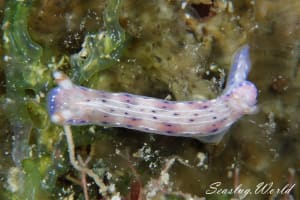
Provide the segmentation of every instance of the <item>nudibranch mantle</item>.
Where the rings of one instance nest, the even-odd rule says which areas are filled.
[[[249,57],[249,46],[244,46],[235,56],[233,60],[233,64],[228,78],[226,87],[223,93],[215,99],[202,101],[171,101],[125,93],[112,93],[96,90],[74,85],[68,77],[60,72],[55,72],[54,76],[59,86],[51,90],[48,95],[48,109],[52,122],[62,125],[82,125],[95,124],[103,126],[120,127],[146,132],[172,136],[191,137],[207,143],[218,143],[222,138],[228,128],[245,114],[252,114],[256,112],[257,96],[257,89],[254,84],[246,80],[251,65]]]

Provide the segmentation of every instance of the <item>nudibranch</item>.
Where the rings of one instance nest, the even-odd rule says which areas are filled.
[[[52,122],[62,125],[75,125],[73,126],[93,124],[112,127],[123,127],[140,131],[172,136],[189,137],[195,138],[203,142],[212,143],[216,143],[220,141],[228,128],[239,119],[246,114],[252,114],[256,112],[257,96],[257,89],[254,84],[246,80],[248,74],[251,66],[249,55],[249,47],[247,44],[235,54],[230,72],[225,89],[221,95],[214,99],[202,101],[171,101],[125,93],[113,93],[97,90],[87,88],[73,84],[67,76],[60,72],[54,72],[53,76],[59,85],[48,93],[48,109]]]

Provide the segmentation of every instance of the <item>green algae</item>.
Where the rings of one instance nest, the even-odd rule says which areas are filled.
[[[50,71],[42,62],[41,57],[43,53],[42,47],[33,41],[29,35],[27,26],[29,13],[33,2],[29,0],[27,1],[8,1],[6,6],[3,24],[4,28],[3,36],[4,40],[5,60],[6,89],[5,104],[5,111],[10,122],[10,126],[15,138],[14,138],[12,155],[17,166],[25,172],[19,175],[25,179],[19,182],[16,180],[13,184],[18,185],[19,190],[12,194],[12,199],[39,199],[42,195],[46,198],[46,193],[41,187],[43,179],[51,166],[51,150],[53,150],[53,146],[46,146],[49,148],[43,148],[43,144],[39,142],[40,135],[44,135],[50,127],[49,121],[45,107],[45,99],[40,97],[47,90],[46,86],[52,86]],[[47,138],[48,142],[57,140],[58,134],[54,132]]]
[[[4,28],[4,32],[3,39],[4,37],[5,59],[9,68],[6,73],[7,79],[11,80],[7,84],[7,91],[10,92],[25,93],[25,89],[32,89],[36,92],[39,92],[44,86],[46,81],[50,81],[50,77],[46,67],[40,63],[41,61],[40,59],[42,55],[42,47],[33,41],[29,35],[27,26],[28,22],[28,18],[29,12],[32,2],[30,1],[16,1],[18,2],[9,1],[5,10],[5,18],[3,23]]]
[[[114,64],[119,61],[128,39],[129,38],[124,29],[120,26],[119,19],[120,11],[122,4],[122,0],[113,0],[108,2],[107,8],[105,9],[103,14],[104,24],[102,28],[99,32],[95,33],[90,33],[86,34],[82,47],[80,52],[71,56],[72,78],[75,82],[82,83],[83,80],[89,80],[93,75],[98,74],[99,71],[106,69],[110,67]]]
[[[51,76],[51,72],[61,65],[52,63],[53,68],[49,68],[43,59],[43,48],[32,40],[28,31],[28,21],[33,1],[29,0],[25,1],[14,1],[12,0],[7,2],[3,22],[4,60],[5,62],[4,69],[6,80],[5,91],[5,96],[0,97],[4,105],[4,111],[10,123],[10,128],[14,134],[13,149],[12,155],[15,162],[19,169],[23,171],[20,174],[22,181],[17,179],[11,182],[10,187],[14,186],[19,189],[13,192],[2,193],[10,197],[4,199],[47,199],[53,196],[50,191],[59,190],[56,186],[58,177],[68,169],[69,165],[61,152],[66,152],[66,146],[65,142],[59,135],[61,129],[51,124],[46,110],[45,93],[54,86]],[[107,55],[104,62],[108,68],[107,63],[117,60],[124,45],[124,36],[125,32],[121,28],[118,21],[118,17],[121,1],[111,1],[106,12],[104,17],[107,30],[105,38],[99,42],[99,38],[94,38],[93,43],[97,45],[90,49],[94,55],[92,56],[95,60],[99,49]],[[85,137],[89,139],[85,142],[89,144],[94,140],[86,133]],[[98,68],[89,68],[89,73],[97,72]]]
[[[19,162],[29,154],[29,135],[32,128],[32,123],[26,109],[26,89],[33,89],[37,85],[36,78],[33,74],[36,72],[35,68],[40,66],[39,59],[42,53],[41,47],[32,41],[27,30],[27,18],[31,2],[27,1],[21,2],[9,1],[5,10],[4,27],[4,34],[3,32],[5,54],[4,59],[6,61],[4,71],[5,69],[6,81],[6,111],[8,114],[12,128],[16,135],[16,140],[14,158]],[[42,83],[40,81],[39,87]]]

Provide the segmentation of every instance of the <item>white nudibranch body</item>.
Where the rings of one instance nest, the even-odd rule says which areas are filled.
[[[48,108],[51,119],[54,123],[65,125],[80,125],[95,124],[104,126],[119,127],[134,129],[140,131],[173,136],[190,137],[196,138],[204,142],[215,143],[219,142],[228,128],[236,121],[246,114],[251,114],[256,111],[257,95],[257,90],[254,84],[246,80],[251,65],[249,57],[249,46],[244,46],[234,57],[232,68],[227,81],[227,85],[222,95],[215,99],[204,101],[170,101],[125,93],[112,93],[96,90],[74,85],[67,76],[60,72],[55,72],[54,76],[59,86],[51,90],[48,96]]]

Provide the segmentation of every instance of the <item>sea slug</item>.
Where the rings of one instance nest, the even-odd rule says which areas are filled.
[[[246,80],[251,65],[249,57],[249,46],[245,45],[234,57],[232,67],[228,78],[226,87],[223,93],[215,99],[202,101],[171,101],[142,96],[126,93],[112,93],[96,90],[74,85],[68,77],[60,72],[54,72],[54,76],[59,86],[51,90],[48,96],[48,109],[52,122],[62,125],[80,125],[95,124],[103,126],[120,127],[141,131],[172,136],[190,137],[195,138],[208,143],[216,143],[220,141],[228,128],[236,121],[246,114],[252,114],[256,111],[257,97],[257,89],[254,84]]]

